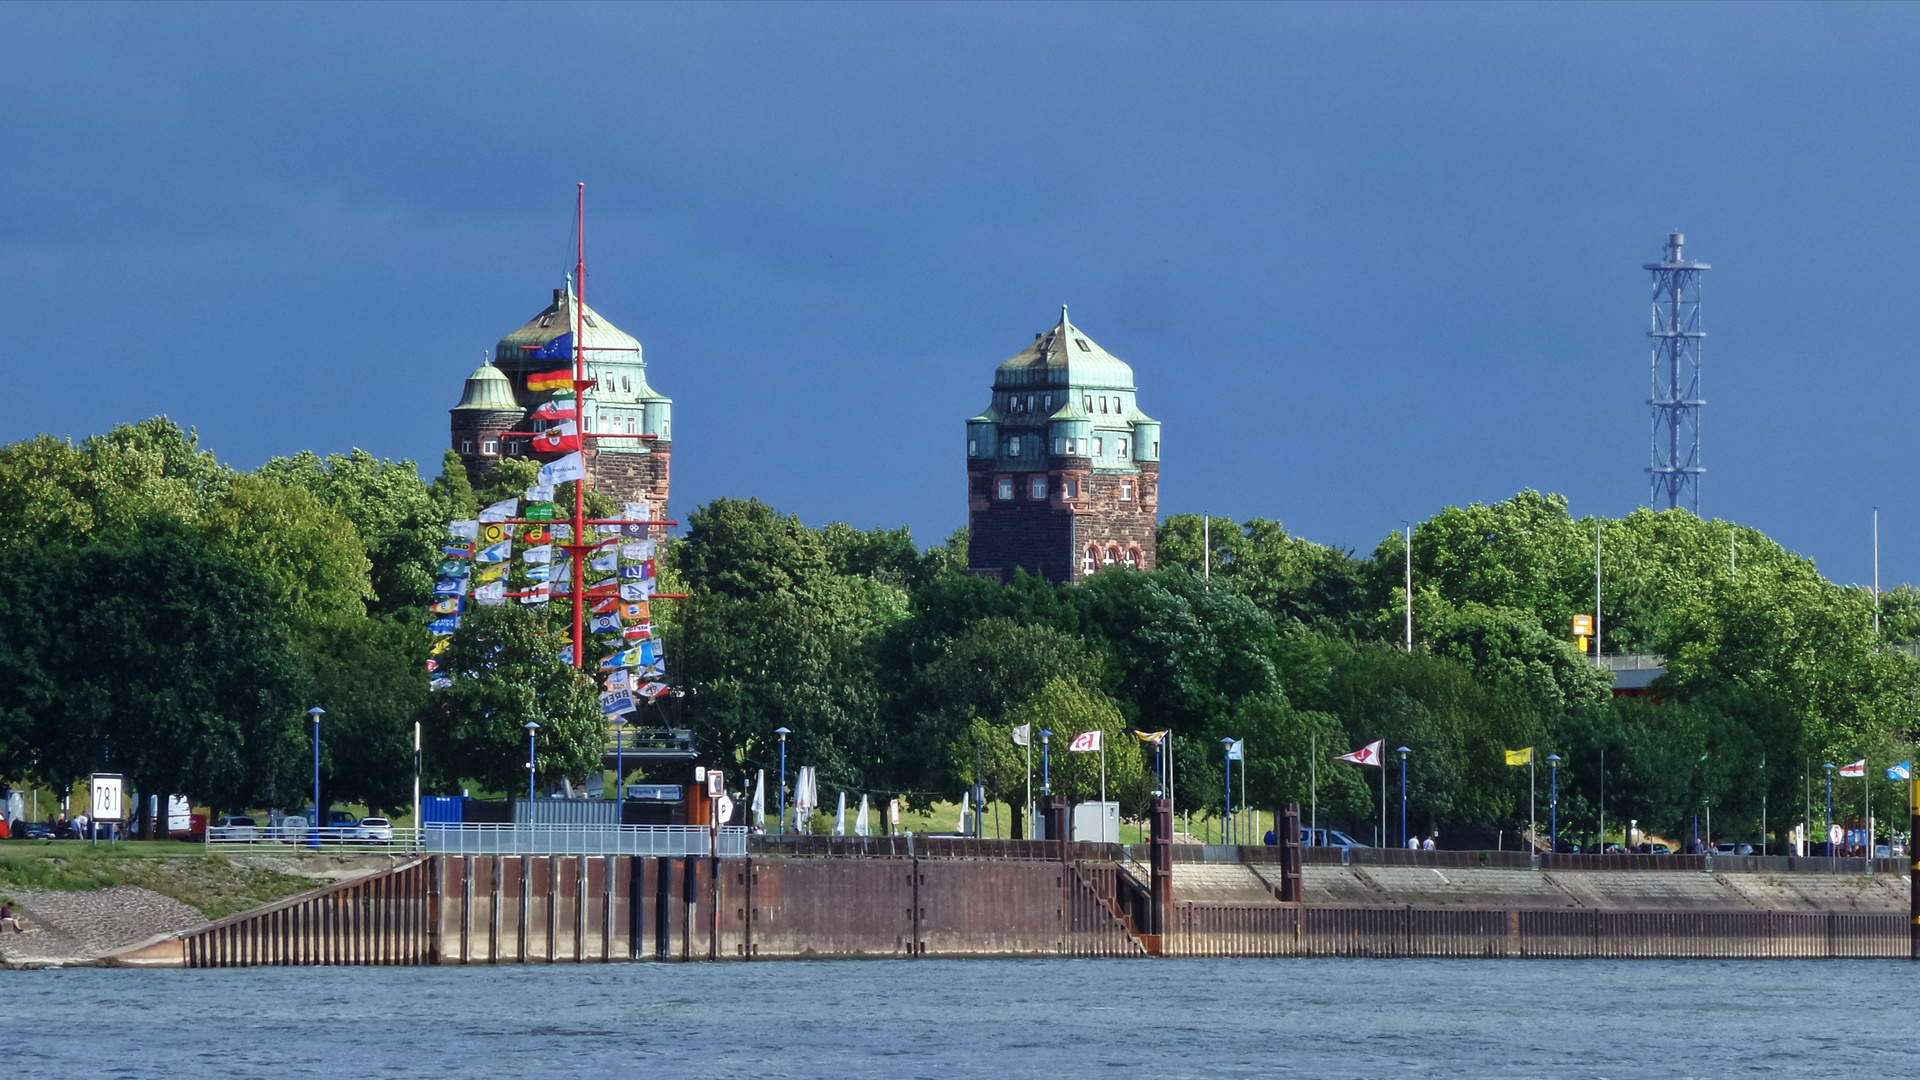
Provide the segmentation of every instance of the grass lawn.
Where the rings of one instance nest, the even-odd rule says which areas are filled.
[[[233,865],[225,855],[208,855],[203,844],[172,841],[124,841],[112,844],[73,840],[49,841],[0,841],[0,900],[9,888],[86,891],[122,886],[138,886],[178,899],[214,919],[317,887],[320,883],[308,877]]]

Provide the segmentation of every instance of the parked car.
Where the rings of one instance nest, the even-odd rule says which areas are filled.
[[[1581,848],[1577,841],[1566,839],[1562,839],[1558,841],[1555,849],[1557,853],[1572,853],[1576,854],[1581,852]]]
[[[1622,854],[1627,853],[1625,847],[1618,843],[1609,842],[1602,847],[1605,854]]]
[[[215,824],[209,828],[209,840],[216,842],[256,842],[262,838],[261,830],[254,818],[246,815],[230,815],[219,818]]]
[[[1750,855],[1755,853],[1752,844],[1722,841],[1714,844],[1714,854],[1739,855]]]
[[[294,842],[307,840],[311,825],[306,817],[298,815],[285,815],[280,819],[280,823],[275,832],[276,837],[283,841]]]
[[[55,838],[55,833],[53,827],[44,821],[23,821],[12,826],[11,835],[14,839],[45,840],[51,840]]]
[[[1318,847],[1342,847],[1353,848],[1366,846],[1340,830],[1327,828],[1307,828],[1301,830],[1303,846]]]
[[[353,831],[357,826],[360,820],[348,811],[334,809],[328,812],[326,829],[342,831],[329,831],[328,836],[351,837],[355,835]]]
[[[1672,848],[1668,844],[1661,843],[1649,845],[1648,853],[1658,855],[1673,854]]]
[[[393,830],[390,822],[387,818],[369,816],[360,820],[357,824],[355,832],[356,838],[363,842],[384,844],[393,842]]]

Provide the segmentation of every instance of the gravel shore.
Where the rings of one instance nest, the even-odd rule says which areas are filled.
[[[97,964],[103,957],[153,939],[206,925],[208,918],[189,905],[144,888],[123,886],[93,891],[7,890],[24,925],[21,934],[0,928],[0,966],[12,968]]]

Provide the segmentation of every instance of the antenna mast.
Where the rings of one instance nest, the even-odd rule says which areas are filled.
[[[1643,265],[1652,274],[1651,383],[1651,463],[1647,470],[1651,481],[1651,504],[1655,510],[1685,507],[1698,515],[1698,479],[1705,469],[1701,466],[1699,412],[1702,405],[1701,352],[1704,333],[1701,329],[1700,288],[1708,264],[1687,262],[1683,256],[1684,234],[1675,231],[1668,236],[1662,263]]]

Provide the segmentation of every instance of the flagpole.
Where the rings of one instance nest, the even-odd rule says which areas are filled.
[[[1377,846],[1384,848],[1386,836],[1385,828],[1386,820],[1386,776],[1384,766],[1384,759],[1375,762],[1381,773],[1380,819],[1379,830],[1377,838]],[[1384,738],[1380,743],[1384,748]]]
[[[1031,785],[1031,751],[1032,731],[1030,722],[1027,726],[1026,740],[1026,796],[1023,814],[1023,830],[1024,838],[1030,838],[1033,831],[1033,805]]]
[[[582,312],[585,292],[584,243],[584,181],[577,185],[577,256],[575,278],[575,296],[572,303],[574,377],[576,424],[576,436],[579,441],[583,475],[576,480],[571,545],[571,581],[573,605],[573,659],[576,669],[585,669],[585,587],[586,523],[584,503],[586,442],[584,396],[586,385]]]
[[[1312,838],[1317,830],[1317,734],[1310,736],[1310,822],[1308,846],[1312,846],[1315,842]]]
[[[1536,772],[1534,758],[1534,747],[1529,747],[1528,763],[1529,767],[1529,808],[1528,839],[1530,853],[1537,853],[1537,825],[1535,821],[1536,813],[1535,786]]]
[[[1108,842],[1106,838],[1105,825],[1107,818],[1105,804],[1107,800],[1107,774],[1104,732],[1102,732],[1101,741],[1101,801],[1102,843]]]

